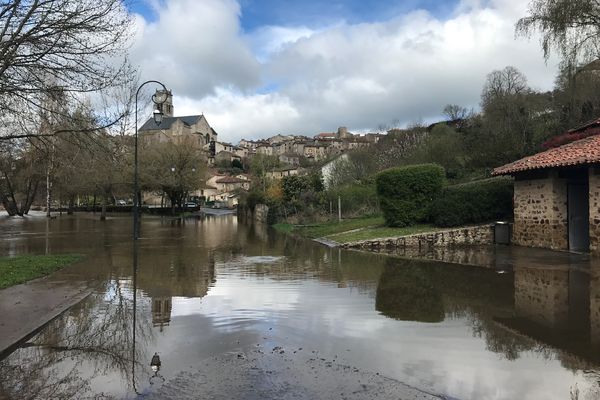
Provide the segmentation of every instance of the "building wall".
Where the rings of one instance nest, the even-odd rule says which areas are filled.
[[[217,141],[217,137],[214,133],[207,121],[205,117],[202,117],[198,119],[197,123],[191,127],[191,132],[202,135],[202,144],[207,144],[211,141]],[[209,139],[210,140],[206,141],[206,137],[208,135]]]
[[[524,246],[548,248],[559,250],[568,250],[567,187],[565,179],[559,179],[556,172],[552,171],[549,177],[544,179],[516,180],[514,186],[514,212],[513,243]]]
[[[590,330],[590,336],[592,339],[592,343],[596,350],[600,350],[600,263],[597,259],[591,264],[590,271]]]
[[[590,252],[597,254],[600,254],[600,167],[595,167],[589,169],[589,204],[590,246]]]

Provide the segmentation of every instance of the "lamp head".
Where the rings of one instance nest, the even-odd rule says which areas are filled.
[[[155,122],[159,127],[162,122],[163,118],[163,114],[161,110],[157,109],[156,108],[153,112],[153,118]]]

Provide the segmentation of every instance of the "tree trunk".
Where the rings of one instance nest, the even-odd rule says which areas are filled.
[[[17,211],[14,203],[10,201],[8,197],[4,193],[0,193],[1,202],[9,216],[13,216],[17,214]]]
[[[29,182],[28,189],[26,197],[25,202],[22,206],[22,211],[21,209],[22,214],[28,214],[29,211],[37,193],[37,191],[39,186],[39,182],[37,179],[36,182],[32,184],[31,181]]]
[[[105,219],[106,221],[106,202],[103,202],[101,209],[101,213],[100,220],[104,221]]]
[[[21,216],[24,215],[20,212],[13,188],[10,182],[10,180],[7,174],[5,172],[5,179],[9,196],[10,196],[9,203],[9,208],[6,209],[9,210],[9,215],[17,215]]]
[[[48,166],[46,172],[46,206],[47,210],[46,215],[49,219],[51,216],[51,185],[52,185],[50,177],[50,166]]]

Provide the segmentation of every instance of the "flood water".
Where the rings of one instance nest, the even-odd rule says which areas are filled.
[[[232,215],[183,222],[144,216],[138,254],[138,271],[134,282],[130,216],[113,216],[103,223],[91,214],[74,217],[11,219],[0,220],[1,255],[73,253],[85,254],[83,261],[63,274],[64,279],[88,279],[94,282],[92,294],[49,324],[0,363],[0,396],[11,399],[156,398],[274,399],[365,398],[538,399],[599,399],[600,393],[600,267],[543,267],[517,263],[512,269],[496,269],[411,260],[385,255],[339,250],[272,232],[264,227],[242,224]],[[149,363],[156,352],[161,360],[160,370],[153,372]]]

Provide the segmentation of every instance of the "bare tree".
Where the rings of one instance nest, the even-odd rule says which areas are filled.
[[[527,93],[529,90],[527,79],[519,70],[512,66],[508,66],[501,70],[495,70],[488,74],[482,92],[482,106],[485,108],[487,104],[499,98]]]
[[[86,97],[81,94],[98,93],[124,84],[131,79],[133,72],[126,59],[126,53],[132,33],[132,20],[122,0],[16,0],[0,2],[0,102],[4,111],[0,118],[0,140],[52,135],[54,131],[45,132],[40,130],[40,119],[43,112],[67,114],[67,110],[48,110],[44,100],[49,92],[59,91],[69,99],[68,103],[80,102]],[[98,124],[100,126],[113,124],[115,119]]]
[[[454,104],[447,104],[443,110],[443,114],[448,117],[449,120],[452,121],[465,119],[469,117],[471,113],[467,108]]]

